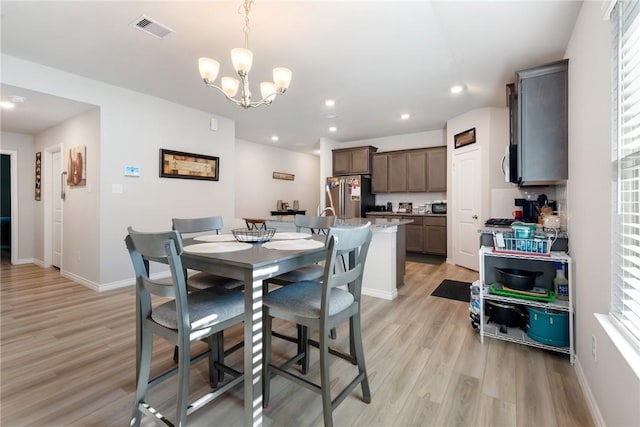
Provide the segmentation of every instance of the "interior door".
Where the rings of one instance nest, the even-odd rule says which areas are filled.
[[[455,155],[453,161],[453,187],[454,195],[452,226],[453,224],[453,232],[452,236],[454,249],[453,253],[454,263],[461,266],[477,271],[479,270],[479,260],[478,256],[479,242],[479,236],[478,232],[480,211],[481,207],[480,150],[476,149]]]
[[[52,169],[50,178],[52,183],[52,203],[53,201],[52,210],[52,265],[58,268],[61,268],[62,260],[62,218],[63,204],[61,194],[63,189],[61,163],[61,152],[59,151],[52,154]]]

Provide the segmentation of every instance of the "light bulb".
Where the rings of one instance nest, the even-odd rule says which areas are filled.
[[[292,74],[291,70],[286,68],[281,67],[273,68],[273,73],[274,81],[276,88],[278,92],[285,92],[288,88],[291,82]]]
[[[245,74],[249,72],[252,66],[253,56],[252,52],[250,50],[243,48],[235,48],[231,50],[231,57],[232,63],[234,68],[238,74]]]
[[[270,82],[261,82],[260,87],[262,98],[270,102],[275,98],[276,92],[276,87],[274,83]]]

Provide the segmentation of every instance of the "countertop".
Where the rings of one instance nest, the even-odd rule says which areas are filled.
[[[335,224],[337,226],[357,226],[364,225],[367,223],[371,223],[372,228],[385,228],[409,224],[414,221],[407,219],[367,218],[357,218],[343,219],[337,218]],[[281,217],[271,217],[266,219],[268,222],[293,224],[295,219],[292,217]]]
[[[426,217],[424,216],[431,217],[446,217],[446,214],[428,213],[420,213],[416,212],[408,213],[395,212],[385,211],[374,211],[370,212],[367,212],[366,215],[377,216],[377,215],[382,216],[415,216]]]

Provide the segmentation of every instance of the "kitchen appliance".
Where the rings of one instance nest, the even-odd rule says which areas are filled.
[[[528,312],[527,331],[527,335],[534,340],[548,345],[560,347],[569,347],[569,313],[565,311],[554,310],[546,308],[542,309],[530,307],[527,307]]]
[[[391,212],[393,211],[392,202],[387,202],[386,207],[386,211]]]
[[[326,206],[334,208],[335,214],[338,218],[354,218],[365,217],[367,212],[373,211],[375,207],[375,197],[371,192],[371,179],[369,176],[357,175],[350,176],[328,177],[326,181]]]
[[[431,208],[432,213],[437,214],[446,214],[447,212],[447,204],[444,202],[438,202],[436,203],[432,203]]]
[[[412,202],[400,202],[399,205],[398,209],[398,213],[412,213],[413,209]]]
[[[495,269],[499,277],[501,277],[500,281],[504,287],[507,287],[511,289],[522,291],[528,291],[534,288],[536,277],[541,276],[543,272],[534,272],[520,269],[502,268],[496,268]]]
[[[486,313],[489,317],[489,321],[496,323],[505,327],[517,327],[524,328],[526,324],[526,313],[522,306],[487,300],[485,303],[485,309]],[[501,328],[501,332],[506,332],[505,328]]]

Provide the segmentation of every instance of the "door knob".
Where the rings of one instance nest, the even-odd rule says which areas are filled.
[[[478,219],[478,216],[477,215],[473,215],[472,218],[472,219],[476,220],[474,219]]]

